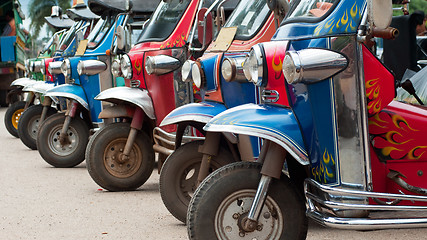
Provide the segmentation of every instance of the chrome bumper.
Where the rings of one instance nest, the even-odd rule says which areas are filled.
[[[351,203],[351,199],[355,200],[368,198],[375,199],[396,199],[397,201],[404,200],[423,202],[427,202],[427,196],[379,193],[335,188],[322,185],[311,179],[306,179],[304,186],[305,195],[308,203],[307,216],[311,218],[321,225],[340,229],[367,230],[397,228],[410,228],[427,227],[427,206],[390,205],[375,205]],[[334,213],[348,211],[356,211],[364,210],[370,213],[368,217],[339,217]],[[408,218],[408,211],[410,215]]]
[[[153,134],[155,145],[154,143],[153,148],[156,152],[164,154],[168,156],[174,152],[175,148],[175,141],[176,135],[173,133],[169,133],[165,131],[158,127],[157,127],[153,129]],[[183,137],[183,141],[181,142],[185,143],[196,140],[204,140],[204,137],[184,136]]]

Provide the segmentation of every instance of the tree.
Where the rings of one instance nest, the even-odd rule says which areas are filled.
[[[32,36],[36,38],[38,38],[40,30],[44,26],[45,22],[45,21],[44,17],[52,15],[51,14],[51,10],[52,6],[60,6],[62,9],[64,14],[65,14],[65,10],[71,7],[71,5],[70,0],[32,0],[34,1],[30,1],[29,10],[29,17],[32,21],[30,24],[30,28],[32,32]],[[53,30],[48,30],[51,31]]]

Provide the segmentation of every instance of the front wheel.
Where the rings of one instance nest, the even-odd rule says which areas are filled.
[[[81,118],[77,117],[73,118],[67,131],[68,138],[66,144],[61,144],[59,139],[62,128],[66,118],[64,113],[57,113],[47,118],[41,125],[37,137],[37,148],[40,154],[46,162],[55,167],[65,168],[66,167],[73,167],[79,164],[84,160],[86,147],[89,140],[89,132],[90,130],[88,126]]]
[[[26,103],[25,101],[20,101],[12,104],[7,110],[5,114],[4,119],[5,126],[8,132],[13,136],[18,138],[19,137],[18,132],[18,126],[19,120],[21,116],[24,111]]]
[[[201,163],[203,156],[198,150],[203,143],[203,141],[193,141],[182,146],[169,156],[163,165],[160,175],[159,188],[163,202],[171,214],[179,220],[185,223],[188,205],[194,192],[197,187],[197,180]],[[221,167],[234,161],[233,155],[226,149],[221,148],[219,151],[217,156],[211,158],[209,173]]]
[[[139,187],[147,181],[153,171],[155,162],[154,153],[151,139],[142,131],[139,130],[129,156],[125,159],[122,154],[130,131],[130,123],[114,123],[106,126],[99,130],[91,137],[86,153],[86,161],[88,172],[94,181],[103,188],[112,191],[125,191],[134,190]]]
[[[260,180],[261,176],[260,172],[262,165],[257,163],[247,162],[236,162],[223,167],[208,176],[197,189],[190,203],[187,218],[187,227],[189,238],[193,240],[214,239],[226,240],[237,239],[263,239],[302,240],[306,238],[308,223],[305,213],[305,201],[301,198],[296,189],[288,178],[283,175],[280,180],[274,179],[271,183],[266,200],[258,220],[255,231],[245,231],[242,226],[246,220]]]
[[[24,144],[29,148],[33,150],[37,150],[37,143],[36,143],[38,131],[40,124],[40,118],[44,107],[41,105],[34,105],[31,106],[23,112],[19,120],[18,127],[18,133],[19,137]],[[53,107],[48,107],[46,118],[58,112]]]

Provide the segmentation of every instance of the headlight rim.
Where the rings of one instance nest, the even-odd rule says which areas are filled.
[[[192,71],[191,69],[192,74],[192,78],[193,82],[198,89],[199,87],[199,89],[204,86],[204,77],[205,79],[203,68],[200,62],[201,61],[195,61],[193,65],[192,63]],[[199,74],[198,78],[197,75],[195,76],[194,74]],[[196,68],[198,69],[195,69]]]
[[[248,81],[259,87],[265,85],[267,81],[263,81],[264,77],[264,57],[263,50],[260,44],[259,44],[252,46],[251,50],[248,56],[243,65],[243,70],[244,74]],[[256,64],[257,74],[256,79],[251,78],[253,77],[251,73],[249,71],[250,77],[248,77],[248,65],[246,65],[252,54],[254,54],[256,62]]]
[[[124,78],[127,79],[132,79],[133,75],[133,71],[132,64],[131,60],[128,54],[124,54],[120,60],[120,69]],[[128,69],[123,69],[126,68]]]

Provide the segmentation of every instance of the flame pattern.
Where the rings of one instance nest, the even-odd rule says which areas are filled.
[[[141,63],[142,61],[138,58],[136,58],[134,66],[135,70],[136,68],[137,75],[141,75],[142,71],[142,63]]]
[[[419,134],[420,130],[413,128],[404,117],[393,112],[384,110],[369,119],[369,126],[372,143],[374,149],[379,158],[385,160],[396,160],[403,159],[416,160],[424,156],[427,150],[427,146],[419,146],[420,140],[415,138],[421,134]]]
[[[370,116],[377,114],[382,108],[382,100],[380,97],[379,99],[381,87],[380,89],[380,84],[379,78],[374,78],[376,79],[367,80],[365,83],[366,92],[367,100],[367,104],[368,112]]]
[[[330,183],[336,181],[336,164],[331,154],[325,149],[323,156],[320,162],[316,167],[313,163],[312,172],[313,179],[321,183]]]
[[[163,49],[175,47],[183,47],[186,43],[186,35],[183,33],[180,35],[174,40],[169,41],[165,43],[160,46],[160,49]]]
[[[276,48],[273,55],[271,64],[275,74],[275,78],[278,79],[282,76],[282,65],[283,63],[281,58],[280,57],[276,57],[277,49],[278,48]]]
[[[361,18],[361,7],[357,5],[358,1],[355,1],[352,7],[345,9],[343,13],[337,13],[331,15],[331,19],[324,21],[318,26],[314,29],[314,36],[318,36],[327,34],[338,33],[344,33],[353,32],[357,30],[358,23]]]

